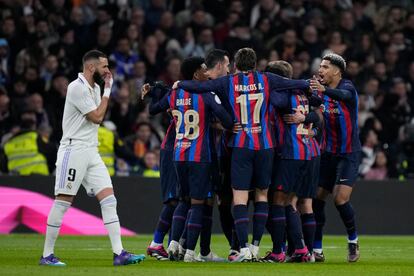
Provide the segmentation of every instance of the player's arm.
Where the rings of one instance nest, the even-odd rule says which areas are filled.
[[[149,111],[150,115],[155,115],[161,112],[168,110],[169,106],[170,97],[170,93],[166,93],[159,101],[155,98],[153,98],[149,107]]]
[[[180,88],[184,90],[190,91],[193,93],[198,94],[205,93],[213,91],[223,100],[228,98],[227,92],[228,80],[228,76],[224,76],[213,80],[203,81],[186,80],[182,81],[176,82],[177,88]],[[175,86],[172,87],[175,88]]]
[[[97,108],[87,113],[86,114],[87,119],[91,121],[96,124],[101,124],[103,120],[108,106],[109,100],[110,95],[113,82],[112,74],[109,72],[105,77],[104,81],[105,79],[104,93],[102,97],[101,102]]]
[[[265,73],[268,78],[269,87],[271,91],[288,90],[293,89],[297,89],[304,90],[309,88],[309,83],[305,80],[294,80],[283,77],[269,72],[265,72]]]
[[[317,113],[313,111],[312,111],[306,115],[305,115],[301,112],[299,110],[295,110],[297,111],[293,114],[287,114],[283,115],[283,120],[288,124],[299,124],[303,123],[304,124],[308,124],[312,123],[314,124],[318,122],[319,121],[319,117]]]
[[[270,102],[275,108],[282,109],[287,108],[289,104],[289,101],[290,93],[286,93],[288,92],[287,90],[284,94],[283,91],[279,91],[283,93],[280,93],[278,92],[270,93]]]
[[[211,108],[213,113],[221,122],[224,128],[228,129],[232,129],[234,123],[232,117],[226,110],[221,103],[221,102],[219,98],[215,93],[211,92],[211,94],[206,95],[206,97],[208,104]]]
[[[347,89],[335,89],[326,87],[322,85],[319,81],[315,79],[311,79],[310,82],[311,89],[314,90],[320,91],[325,95],[326,95],[331,98],[338,101],[351,101],[353,98],[353,87],[347,87]]]
[[[312,93],[312,94],[309,95],[311,96],[308,96],[309,105],[313,107],[318,107],[322,104],[322,100],[316,93]]]

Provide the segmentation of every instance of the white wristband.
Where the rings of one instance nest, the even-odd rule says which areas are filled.
[[[104,92],[103,97],[105,97],[109,98],[111,93],[111,88],[104,88]]]

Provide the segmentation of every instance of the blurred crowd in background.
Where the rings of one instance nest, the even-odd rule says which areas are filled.
[[[414,178],[414,5],[412,1],[336,0],[232,0],[170,0],[0,0],[0,132],[3,160],[1,167],[3,174],[12,173],[6,163],[5,144],[22,131],[36,131],[39,146],[48,162],[48,174],[53,174],[57,148],[62,134],[61,125],[67,85],[81,72],[81,56],[90,49],[99,49],[108,55],[115,82],[110,105],[101,132],[111,135],[101,141],[115,154],[112,175],[133,175],[158,176],[159,147],[169,121],[166,115],[150,117],[145,101],[139,101],[141,85],[160,79],[169,86],[180,78],[180,65],[183,59],[190,56],[205,56],[213,47],[227,50],[231,58],[238,48],[251,47],[256,50],[258,58],[258,70],[264,70],[267,62],[280,59],[292,63],[295,78],[307,79],[316,74],[322,56],[330,51],[344,56],[347,62],[346,77],[354,82],[359,92],[359,115],[360,137],[363,147],[363,157],[359,175],[363,179]]]

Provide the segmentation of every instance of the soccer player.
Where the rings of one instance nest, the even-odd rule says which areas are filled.
[[[250,48],[241,48],[235,55],[236,74],[204,82],[188,81],[175,82],[174,86],[194,92],[201,93],[211,91],[215,91],[221,99],[225,99],[224,104],[230,105],[237,122],[241,124],[243,129],[232,136],[229,141],[229,145],[233,148],[231,164],[231,179],[233,191],[233,215],[235,223],[235,228],[240,245],[240,252],[232,257],[232,262],[250,261],[257,259],[260,241],[262,237],[268,214],[267,194],[271,176],[274,140],[271,130],[269,111],[269,106],[273,98],[270,92],[279,89],[308,88],[309,84],[305,81],[299,80],[291,80],[269,73],[261,73],[255,70],[257,61],[256,53]],[[251,189],[255,189],[255,206],[253,226],[253,240],[252,245],[248,245],[248,194]],[[279,93],[271,93],[276,95]]]
[[[323,261],[325,259],[322,248],[322,232],[325,221],[325,215],[324,211],[325,203],[328,194],[332,193],[335,205],[345,226],[348,236],[348,262],[356,262],[360,257],[358,239],[355,222],[355,212],[350,202],[350,198],[358,173],[358,168],[360,160],[360,154],[361,148],[358,131],[358,94],[352,82],[341,77],[346,68],[346,61],[340,56],[334,53],[325,55],[322,59],[318,73],[319,75],[319,80],[315,79],[311,80],[311,88],[320,92],[323,96],[324,137],[325,151],[321,156],[320,169],[320,181],[316,199],[313,202],[313,207],[317,224],[315,238],[314,247],[315,257],[317,261]]]
[[[144,255],[134,255],[124,250],[121,240],[121,230],[116,208],[117,204],[108,170],[105,166],[98,152],[98,128],[104,117],[108,105],[113,79],[108,67],[108,60],[105,54],[99,51],[93,50],[86,53],[83,57],[83,73],[79,73],[78,78],[69,84],[65,104],[62,124],[63,134],[58,152],[56,166],[55,199],[47,219],[47,227],[43,254],[40,260],[40,265],[55,266],[65,266],[54,254],[54,247],[64,215],[69,208],[82,183],[88,194],[97,198],[101,206],[103,221],[108,232],[113,252],[113,265],[125,265],[138,263],[144,259]],[[102,98],[99,84],[104,84],[104,92]]]
[[[212,189],[210,179],[211,148],[213,146],[209,137],[209,126],[212,115],[216,116],[221,122],[225,128],[231,129],[233,125],[232,117],[227,113],[217,95],[210,93],[199,95],[190,93],[182,89],[176,89],[162,99],[158,104],[157,110],[163,110],[172,109],[172,113],[176,121],[176,136],[174,150],[174,159],[178,175],[180,195],[180,202],[174,213],[172,239],[167,251],[171,257],[177,258],[179,251],[179,246],[178,239],[180,236],[188,210],[189,215],[187,226],[187,237],[186,241],[187,245],[184,261],[189,262],[203,261],[195,257],[194,250],[202,227],[204,203]],[[204,62],[203,58],[194,57],[186,59],[183,63],[182,70],[184,77],[195,70],[198,74],[205,75],[205,70],[202,66]],[[188,199],[191,199],[191,210],[188,209]],[[206,76],[198,79],[207,79]]]
[[[275,171],[273,182],[274,190],[272,204],[270,212],[271,218],[271,232],[273,243],[273,250],[261,261],[270,262],[284,262],[286,255],[282,250],[282,246],[284,242],[285,228],[286,224],[288,235],[293,244],[289,244],[289,249],[295,249],[290,261],[301,262],[307,262],[311,260],[311,255],[304,243],[300,216],[296,208],[296,195],[304,195],[310,202],[306,205],[311,205],[311,200],[309,195],[312,189],[311,184],[305,176],[309,168],[312,154],[309,136],[309,131],[311,124],[316,122],[320,118],[315,114],[309,113],[309,100],[306,92],[302,90],[290,90],[282,94],[284,101],[280,101],[277,105],[275,122],[277,138],[278,143],[277,148],[280,155],[280,159],[276,158],[274,166]],[[289,78],[292,78],[292,68],[290,64],[284,61],[278,61],[268,64],[266,71],[276,73]],[[315,105],[320,105],[321,101],[315,95],[314,99]],[[294,116],[299,116],[301,120],[296,121]]]
[[[147,248],[147,254],[161,261],[168,260],[168,254],[163,245],[164,238],[170,229],[172,221],[173,214],[178,203],[177,184],[178,181],[173,160],[173,156],[175,136],[175,122],[172,118],[171,121],[161,145],[160,156],[160,180],[163,205],[151,244]],[[159,82],[158,82],[151,88],[149,84],[145,84],[142,88],[142,100],[146,94],[149,93],[152,99],[150,108],[149,109],[151,115],[155,115],[152,109],[152,105],[162,99],[170,90]]]

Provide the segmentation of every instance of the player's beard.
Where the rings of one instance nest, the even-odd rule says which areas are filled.
[[[94,82],[98,84],[99,86],[103,86],[104,84],[104,80],[100,74],[96,71],[93,75]]]

